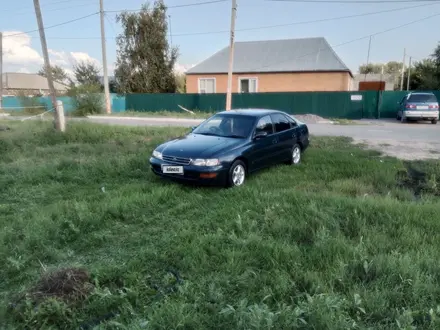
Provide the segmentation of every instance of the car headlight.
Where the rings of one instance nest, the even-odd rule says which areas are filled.
[[[197,159],[193,160],[192,164],[196,166],[216,166],[220,164],[219,160],[217,159]]]
[[[152,155],[154,155],[152,156],[158,159],[162,159],[162,153],[155,150],[154,150]]]

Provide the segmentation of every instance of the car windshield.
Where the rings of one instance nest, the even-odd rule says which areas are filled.
[[[434,94],[413,94],[409,97],[408,102],[421,103],[436,103],[437,101],[437,100]]]
[[[249,136],[255,122],[255,118],[250,116],[234,115],[230,115],[226,114],[224,115],[216,115],[210,118],[204,122],[193,131],[193,133],[197,134],[219,136],[224,137],[241,138],[245,138]]]

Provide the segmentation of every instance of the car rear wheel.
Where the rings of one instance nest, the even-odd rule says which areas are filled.
[[[430,122],[433,124],[437,124],[438,120],[436,119],[435,119]]]
[[[229,172],[227,185],[230,187],[240,186],[244,184],[246,177],[246,166],[243,161],[239,160],[236,160],[232,165],[230,168]]]

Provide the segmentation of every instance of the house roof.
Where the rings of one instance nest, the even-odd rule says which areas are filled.
[[[333,50],[324,37],[317,37],[313,38],[291,39],[239,42],[236,42],[234,46],[234,58],[233,73],[239,73],[291,72],[330,71],[347,71],[352,75],[350,70],[342,61]],[[228,69],[229,53],[229,47],[226,47],[187,71],[187,74],[204,74],[227,73]]]
[[[2,79],[3,77],[3,85],[5,89],[11,89],[34,90],[48,90],[49,88],[48,83],[46,78],[37,74],[23,73],[4,73]],[[54,81],[54,86],[56,90],[60,91],[64,91],[68,89],[68,86],[58,82]]]

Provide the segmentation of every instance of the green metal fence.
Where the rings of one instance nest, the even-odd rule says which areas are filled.
[[[407,92],[393,91],[380,92],[376,91],[357,91],[355,92],[300,92],[278,93],[258,93],[232,94],[232,108],[266,108],[282,110],[292,114],[314,114],[328,118],[344,118],[351,119],[374,118],[391,118],[396,117],[397,103]],[[126,110],[155,112],[164,110],[171,111],[181,111],[179,105],[188,109],[206,112],[215,112],[224,110],[226,101],[226,94],[131,94],[126,96]],[[436,94],[440,101],[440,91],[435,91]]]

